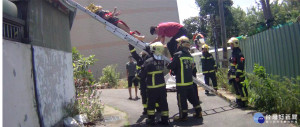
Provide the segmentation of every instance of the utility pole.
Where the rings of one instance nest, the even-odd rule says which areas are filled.
[[[223,68],[227,68],[228,67],[227,56],[227,50],[226,35],[226,31],[225,22],[224,13],[223,0],[218,0],[219,10],[220,19],[221,31],[221,38],[223,50],[223,55],[222,66]]]

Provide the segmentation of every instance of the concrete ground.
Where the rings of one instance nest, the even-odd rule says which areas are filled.
[[[260,126],[273,127],[292,126],[288,124],[273,123],[269,123],[259,124],[254,122],[253,116],[256,111],[250,110],[246,110],[238,109],[230,107],[230,104],[225,100],[219,97],[212,94],[208,96],[204,94],[204,90],[199,88],[199,95],[202,102],[201,107],[202,105],[204,119],[202,120],[192,118],[192,114],[189,114],[189,120],[186,122],[178,123],[173,121],[174,116],[178,115],[178,109],[176,96],[176,92],[168,92],[168,98],[167,96],[169,108],[170,126],[204,126],[213,127],[217,126],[226,127],[233,127],[231,126],[240,127],[240,126],[247,127],[256,127]],[[101,91],[100,100],[106,105],[114,107],[123,112],[127,113],[127,118],[123,118],[123,120],[126,120],[128,117],[128,123],[124,125],[135,126],[145,126],[145,120],[147,116],[142,114],[142,110],[143,108],[142,104],[141,99],[135,100],[128,100],[129,95],[127,89],[103,89]],[[115,121],[122,119],[122,118],[117,118]],[[189,105],[189,110],[193,106]],[[110,122],[114,122],[112,119]],[[104,116],[105,119],[105,113]]]

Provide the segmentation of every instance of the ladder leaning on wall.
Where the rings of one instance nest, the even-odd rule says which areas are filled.
[[[72,0],[64,0],[66,1],[71,5],[80,10],[86,13],[92,17],[96,20],[102,23],[106,26],[106,30],[110,31],[112,33],[118,37],[126,41],[130,44],[134,46],[136,48],[140,50],[144,51],[145,47],[146,47],[146,43],[143,42],[137,39],[121,29],[110,23],[104,19],[92,12],[91,12],[76,2]],[[204,83],[198,80],[197,78],[193,77],[193,82],[197,84],[205,89],[210,91],[216,93],[216,92],[212,87],[208,86]],[[163,56],[163,59],[170,64],[171,60],[165,56]]]

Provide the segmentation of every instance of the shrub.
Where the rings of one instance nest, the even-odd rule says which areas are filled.
[[[278,114],[297,114],[298,122],[299,124],[300,108],[300,75],[296,78],[291,78],[291,79],[274,75],[270,75],[266,73],[265,67],[255,64],[254,67],[253,73],[246,73],[246,79],[244,82],[247,88],[248,92],[248,99],[249,105],[253,107],[259,111],[267,112],[269,114],[275,113]],[[216,72],[218,83],[218,87],[224,88],[228,91],[235,93],[235,92],[232,86],[228,84],[227,73],[226,69],[219,69],[217,73]]]
[[[232,92],[230,93],[235,93],[235,91],[232,85],[231,86],[228,82],[227,72],[228,73],[227,69],[223,68],[219,68],[217,72],[216,73],[217,81],[219,89],[220,88],[224,88],[226,90]]]
[[[116,70],[117,65],[110,65],[106,66],[105,69],[104,67],[102,71],[102,75],[99,79],[101,84],[102,83],[108,83],[109,88],[110,87],[115,87],[116,89],[120,75]]]
[[[99,100],[99,95],[97,95],[97,90],[95,85],[94,84],[94,80],[92,72],[88,69],[90,65],[92,65],[95,63],[96,59],[94,59],[95,55],[90,55],[89,57],[85,57],[79,53],[77,49],[73,47],[72,51],[73,65],[73,69],[74,83],[76,90],[76,98],[75,102],[70,104],[66,105],[66,111],[69,115],[73,116],[79,114],[87,114],[88,120],[92,121],[96,120],[102,117],[101,111],[103,110],[103,106],[101,104]]]
[[[264,67],[257,64],[255,64],[254,67],[254,74],[247,74],[246,77],[245,83],[248,87],[249,97],[249,104],[253,106],[258,110],[260,111],[264,111],[270,114],[270,113],[291,114],[300,114],[300,76],[299,76],[295,79],[296,78],[291,78],[291,79],[284,77],[282,78],[278,76],[268,75],[266,72]]]

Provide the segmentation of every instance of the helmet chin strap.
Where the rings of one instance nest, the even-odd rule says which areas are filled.
[[[153,55],[156,60],[163,60],[162,55],[158,55],[154,54]]]

